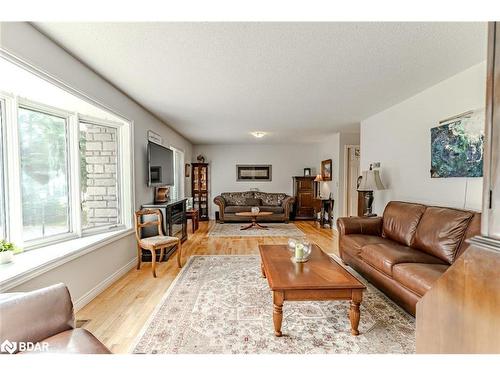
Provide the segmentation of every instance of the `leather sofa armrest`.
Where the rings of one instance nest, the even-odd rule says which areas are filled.
[[[291,196],[287,196],[282,202],[282,206],[284,209],[285,223],[287,223],[289,222],[290,214],[292,210],[293,204],[295,199]]]
[[[225,199],[221,196],[219,195],[214,198],[214,203],[219,206],[219,219],[222,224],[224,221],[224,213],[226,205]]]
[[[62,332],[75,328],[75,322],[72,303],[69,291],[65,285],[61,283],[46,288],[24,293],[18,293],[10,298],[0,300],[0,342],[7,340],[14,342],[31,342],[36,343]]]
[[[342,217],[337,219],[337,225],[340,235],[359,234],[378,236],[382,236],[382,229],[383,217]]]

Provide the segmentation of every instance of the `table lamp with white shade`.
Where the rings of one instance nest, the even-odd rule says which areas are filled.
[[[384,190],[385,188],[381,180],[379,170],[372,169],[372,165],[370,163],[370,170],[362,172],[362,177],[361,182],[357,190],[364,193],[365,209],[364,216],[376,216],[372,212],[372,207],[374,198],[373,191],[378,190]]]
[[[315,187],[315,192],[314,190],[315,197],[319,198],[321,195],[321,188],[320,184],[323,180],[321,175],[319,174],[315,177],[314,182],[316,182]]]

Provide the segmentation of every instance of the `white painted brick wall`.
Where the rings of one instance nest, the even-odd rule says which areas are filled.
[[[115,224],[119,222],[119,213],[117,197],[117,138],[116,129],[97,126],[86,124],[85,141],[85,156],[86,186],[82,187],[84,194],[84,212],[87,227],[98,226],[106,224]]]

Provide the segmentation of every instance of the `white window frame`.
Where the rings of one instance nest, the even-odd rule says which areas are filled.
[[[4,143],[2,165],[5,199],[4,205],[6,238],[27,251],[62,242],[93,235],[125,229],[130,229],[133,225],[134,197],[133,122],[125,119],[109,109],[67,88],[56,85],[68,93],[120,118],[124,122],[115,122],[103,119],[99,119],[47,105],[0,91],[0,101],[2,101],[3,120],[2,139]],[[18,111],[20,107],[49,114],[66,119],[66,125],[69,208],[69,232],[31,241],[23,242],[23,229],[20,157]],[[83,229],[81,221],[80,160],[79,138],[80,134],[79,127],[81,122],[116,128],[117,132],[117,195],[120,218],[120,224]],[[43,75],[34,73],[41,78],[47,80],[51,85],[55,83]]]
[[[40,247],[48,244],[70,239],[77,238],[79,234],[78,227],[79,222],[76,208],[73,204],[73,197],[75,193],[75,179],[76,171],[73,170],[72,160],[74,159],[74,151],[72,145],[72,140],[74,136],[75,117],[73,113],[57,108],[46,105],[23,98],[17,98],[16,103],[16,117],[13,131],[16,135],[15,142],[9,142],[11,145],[10,155],[12,160],[11,167],[17,170],[17,178],[12,183],[17,183],[17,187],[12,186],[19,192],[16,196],[16,201],[11,205],[9,214],[14,213],[14,217],[18,220],[11,226],[19,228],[19,232],[14,235],[12,240],[18,243],[23,243],[24,250]],[[66,120],[66,150],[67,160],[66,160],[68,191],[68,232],[28,241],[23,240],[22,188],[21,169],[21,160],[19,140],[19,129],[18,116],[20,108],[35,111],[62,118]]]
[[[82,234],[92,234],[101,233],[106,231],[126,228],[127,219],[126,212],[123,208],[123,204],[127,200],[125,196],[123,186],[127,184],[123,177],[125,167],[122,155],[124,152],[124,147],[121,145],[126,143],[121,143],[127,140],[123,136],[123,124],[107,120],[99,119],[89,116],[83,115],[79,115],[77,125],[78,133],[80,124],[81,123],[104,127],[112,128],[116,130],[117,138],[117,173],[117,204],[119,212],[119,222],[111,225],[103,225],[84,229],[80,224]],[[80,155],[78,155],[77,163],[78,165],[78,184],[79,192],[78,196],[79,200],[77,204],[81,204],[80,200],[81,194],[79,181],[81,174],[79,159]],[[79,217],[81,222],[81,216],[83,209],[81,208]]]
[[[8,227],[7,228],[8,223],[6,219],[7,205],[7,188],[5,179],[6,161],[6,136],[5,138],[6,130],[6,101],[0,96],[0,153],[0,179],[1,189],[4,194],[0,198],[0,222],[2,226],[2,230],[0,232],[0,239],[7,239]]]

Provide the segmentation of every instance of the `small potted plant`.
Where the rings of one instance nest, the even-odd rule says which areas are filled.
[[[14,259],[14,254],[21,252],[22,251],[18,248],[12,243],[8,242],[4,240],[0,240],[0,264],[9,263],[13,261]]]

